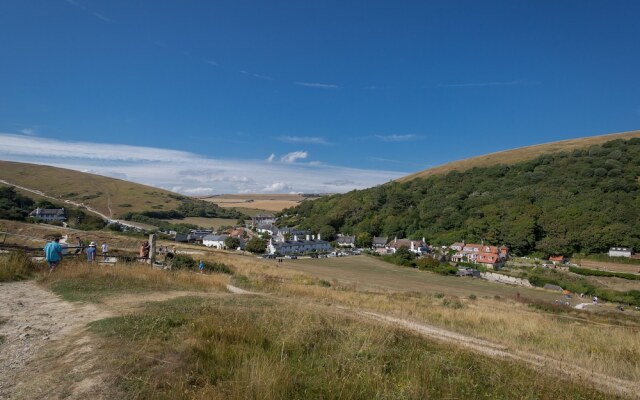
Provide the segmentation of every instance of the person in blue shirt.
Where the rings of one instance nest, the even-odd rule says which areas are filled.
[[[204,263],[201,259],[199,262],[199,270],[201,274],[203,274],[204,268]]]
[[[49,266],[49,271],[52,272],[58,266],[62,259],[62,248],[59,242],[59,238],[55,238],[54,240],[47,243],[44,248],[45,258]]]
[[[87,258],[88,262],[92,263],[95,261],[96,255],[96,244],[95,242],[91,242],[89,246],[86,250]]]

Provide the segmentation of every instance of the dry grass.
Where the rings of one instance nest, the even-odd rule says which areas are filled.
[[[154,269],[146,264],[124,264],[108,265],[90,264],[80,261],[64,261],[52,274],[46,273],[39,276],[38,281],[69,301],[80,301],[99,302],[108,297],[128,293],[177,290],[225,292],[230,277],[221,274],[203,275],[187,271],[166,271]]]
[[[213,258],[235,267],[237,272],[248,277],[254,288],[298,299],[303,298],[325,304],[338,304],[359,309],[366,309],[430,324],[505,345],[510,348],[546,356],[576,364],[585,368],[627,380],[640,380],[640,341],[636,340],[640,332],[640,319],[636,317],[618,318],[614,315],[601,315],[569,309],[559,314],[537,310],[511,297],[476,296],[476,300],[443,292],[443,298],[432,293],[387,291],[380,289],[373,291],[357,291],[358,285],[353,283],[342,284],[336,281],[331,282],[331,287],[324,287],[325,282],[294,271],[279,268],[269,262],[226,254],[216,254]],[[363,272],[360,279],[365,282],[368,276]]]
[[[432,175],[445,174],[454,170],[459,171],[464,171],[476,167],[486,167],[501,164],[514,164],[519,162],[533,159],[541,155],[556,152],[569,151],[580,148],[584,148],[617,139],[628,139],[640,137],[640,130],[620,133],[567,140],[525,147],[493,153],[452,162],[409,175],[397,180],[400,182],[408,181],[417,178],[424,178]]]
[[[112,178],[60,168],[48,166],[14,162],[0,161],[0,179],[25,187],[38,190],[56,198],[68,199],[85,204],[105,214],[115,216],[130,211],[146,211],[155,206],[161,210],[177,209],[179,202],[168,195],[175,195],[165,190]]]

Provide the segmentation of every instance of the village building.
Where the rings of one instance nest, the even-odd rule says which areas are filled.
[[[211,234],[203,237],[202,243],[205,246],[218,249],[224,249],[225,247],[224,243],[225,239],[229,237],[229,235],[211,235]]]
[[[56,209],[47,209],[37,208],[31,212],[28,216],[47,222],[55,222],[53,221],[63,222],[67,220],[66,212],[64,208]]]
[[[385,248],[386,245],[388,241],[388,237],[378,237],[374,236],[372,240],[372,248],[376,249],[381,248]]]
[[[303,241],[296,235],[290,240],[277,241],[270,239],[267,248],[267,252],[272,255],[278,254],[283,256],[288,255],[298,255],[308,253],[318,253],[331,251],[332,249],[331,245],[326,241],[322,240],[320,234],[316,236],[307,235]]]
[[[508,249],[505,245],[500,247],[482,244],[476,244],[472,243],[468,244],[463,242],[452,244],[449,248],[457,252],[451,256],[451,260],[455,262],[465,262],[481,264],[493,269],[501,266],[508,255]]]
[[[394,254],[399,248],[404,247],[414,253],[418,254],[429,253],[429,248],[424,238],[422,240],[400,239],[396,237],[385,246],[388,254]]]
[[[276,220],[275,216],[271,214],[259,214],[252,217],[251,218],[251,228],[254,228],[258,226],[258,225],[262,225],[275,224]]]
[[[342,247],[347,247],[354,248],[356,247],[355,242],[355,236],[351,236],[341,235],[336,239],[336,242],[337,246]]]
[[[633,254],[633,250],[632,248],[622,247],[614,247],[610,248],[608,253],[609,257],[624,257],[631,258]]]

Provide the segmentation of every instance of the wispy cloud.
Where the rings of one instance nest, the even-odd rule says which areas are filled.
[[[32,136],[37,135],[37,132],[35,128],[23,128],[25,129],[21,129],[20,132],[25,135]]]
[[[332,144],[321,137],[316,137],[294,136],[281,136],[276,138],[278,140],[282,142],[289,143],[295,143],[316,144],[327,145]]]
[[[306,82],[295,82],[296,85],[315,88],[328,89],[335,89],[340,88],[340,86],[333,84],[320,83]]]
[[[274,153],[273,153],[265,160],[270,163],[274,161],[275,157],[276,157]]]
[[[210,65],[215,66],[219,66],[219,63],[215,61],[211,60],[206,60],[205,62]]]
[[[244,75],[252,76],[252,77],[265,80],[273,80],[274,78],[269,76],[263,75],[258,74],[249,72],[245,70],[240,70],[239,72]]]
[[[65,0],[67,4],[68,4],[77,8],[92,16],[101,20],[104,22],[109,23],[114,23],[115,21],[102,13],[85,6],[74,0]]]
[[[421,138],[422,137],[417,135],[411,134],[405,134],[401,135],[395,134],[391,134],[393,135],[373,135],[373,137],[381,141],[386,142],[400,142],[413,141],[417,140]]]
[[[281,162],[289,164],[294,163],[298,160],[301,159],[305,159],[308,157],[308,153],[305,151],[295,151],[282,156],[280,159]]]
[[[503,86],[508,86],[531,85],[539,85],[539,82],[533,82],[522,80],[514,80],[510,81],[495,81],[477,82],[459,83],[439,84],[438,87],[449,88],[465,88],[480,87]]]
[[[216,159],[185,151],[117,144],[86,142],[71,142],[19,134],[0,133],[0,159],[6,160],[49,165],[124,179],[187,194],[196,194],[298,192],[311,193],[334,193],[370,187],[404,176],[407,172],[361,169],[315,163],[295,162],[309,157],[306,151],[288,153],[277,162],[275,153],[266,160],[244,159]],[[3,176],[0,169],[0,178],[11,180]]]

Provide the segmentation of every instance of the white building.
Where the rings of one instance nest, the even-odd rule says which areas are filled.
[[[52,221],[59,221],[61,222],[66,221],[67,217],[66,218],[66,213],[64,208],[58,209],[45,209],[37,208],[28,215],[30,216],[47,222]]]
[[[268,254],[293,255],[316,252],[325,252],[330,251],[333,249],[329,243],[321,239],[319,233],[317,238],[314,236],[306,235],[305,240],[300,240],[296,234],[292,240],[276,241],[271,239],[267,247]]]
[[[611,247],[608,253],[609,257],[625,257],[630,258],[633,254],[633,250],[632,248],[620,247]]]
[[[207,235],[203,237],[203,245],[219,249],[224,249],[225,245],[224,244],[225,239],[230,236],[228,235]]]

